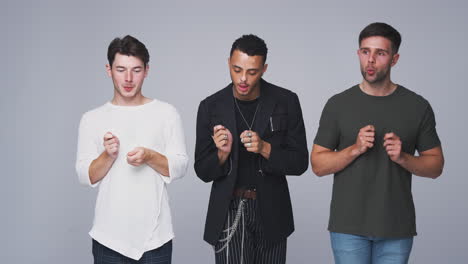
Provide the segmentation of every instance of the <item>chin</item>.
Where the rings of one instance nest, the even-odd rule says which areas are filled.
[[[244,92],[238,89],[236,89],[238,94],[244,96],[246,96],[250,94],[251,90],[249,88],[248,90]]]

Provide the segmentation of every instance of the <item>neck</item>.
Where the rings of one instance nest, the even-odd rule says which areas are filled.
[[[115,94],[112,100],[111,101],[112,104],[120,106],[136,106],[145,104],[151,101],[152,100],[146,97],[145,97],[141,94],[135,96],[130,98],[119,96],[121,95]]]
[[[373,96],[386,96],[391,94],[396,90],[397,86],[395,83],[393,83],[390,79],[386,79],[381,82],[375,83],[370,83],[365,80],[363,80],[359,86],[362,91],[367,94]]]

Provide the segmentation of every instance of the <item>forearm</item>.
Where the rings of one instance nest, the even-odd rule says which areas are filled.
[[[340,151],[326,150],[328,151],[315,151],[315,145],[311,157],[311,163],[313,172],[318,176],[324,176],[329,174],[333,174],[342,170],[348,166],[352,162],[361,154],[356,150],[354,145],[353,145]]]
[[[263,146],[261,151],[260,152],[260,153],[264,158],[268,160],[270,158],[271,150],[271,144],[265,141],[263,141]]]
[[[105,150],[98,158],[92,161],[89,168],[89,176],[91,184],[95,184],[101,180],[105,177],[112,166],[115,160],[109,156],[107,152]]]
[[[230,154],[231,153],[227,153],[222,151],[218,149],[217,154],[219,162],[220,167],[221,166],[224,165],[224,164],[228,158]]]
[[[150,149],[147,149],[148,153],[148,156],[146,160],[146,164],[159,173],[164,176],[168,177],[170,176],[169,169],[168,160],[166,156],[160,153]]]
[[[402,153],[400,159],[395,162],[413,174],[418,176],[432,178],[434,179],[441,175],[443,168],[444,160],[441,155],[426,155],[416,156],[406,153]]]

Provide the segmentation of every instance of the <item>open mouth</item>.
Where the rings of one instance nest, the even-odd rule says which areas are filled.
[[[238,88],[241,92],[247,92],[249,88],[249,85],[245,84],[240,84],[239,83]]]
[[[376,71],[374,70],[376,69],[367,69],[366,72],[368,75],[374,75]]]

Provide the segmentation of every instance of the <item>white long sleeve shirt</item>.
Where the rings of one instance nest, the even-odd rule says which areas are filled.
[[[124,255],[136,260],[140,259],[144,252],[160,247],[174,237],[166,185],[175,179],[182,177],[186,172],[188,160],[180,116],[174,107],[164,102],[155,99],[151,102],[137,106],[117,106],[109,103],[85,113],[82,117],[79,129],[76,169],[79,179],[82,184],[94,187],[99,186],[93,226],[89,234],[94,239],[100,243]],[[120,140],[119,155],[105,177],[99,182],[92,186],[89,176],[89,166],[104,151],[103,138],[106,132],[110,132]],[[127,163],[126,154],[136,147],[146,147],[167,156],[170,177],[163,176],[146,164],[136,167]]]

